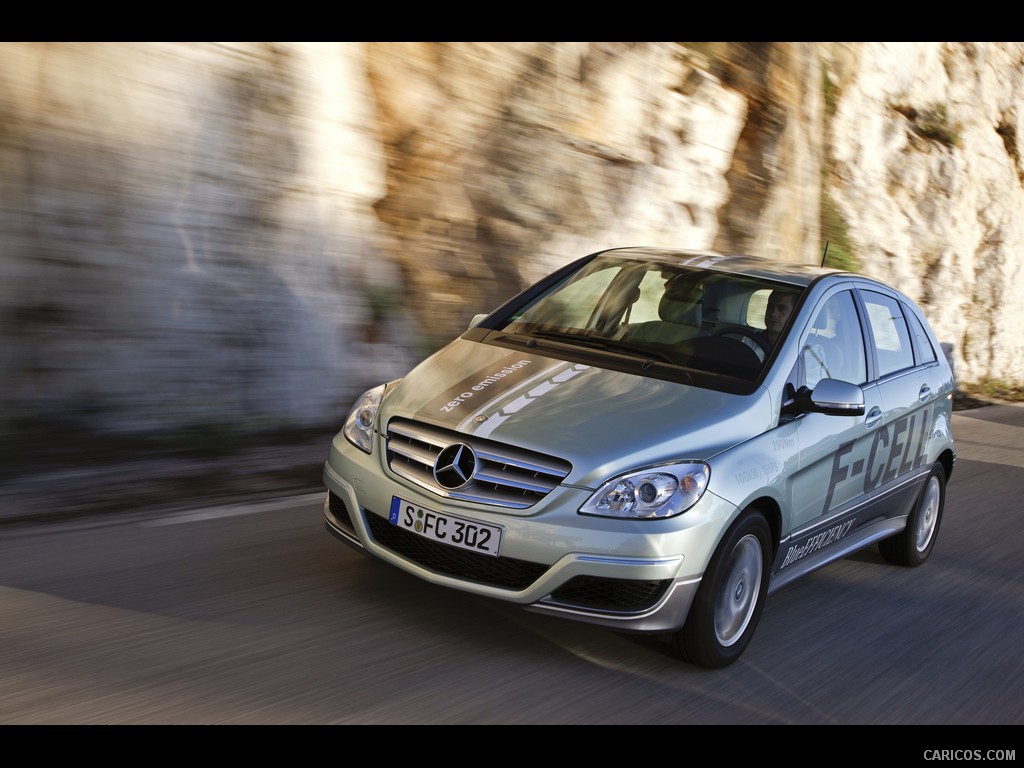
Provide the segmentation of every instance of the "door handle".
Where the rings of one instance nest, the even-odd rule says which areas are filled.
[[[874,405],[865,417],[865,425],[868,429],[872,429],[880,423],[882,418],[882,409]]]
[[[919,401],[924,402],[930,398],[931,394],[931,389],[928,384],[924,384],[921,388],[919,394]]]

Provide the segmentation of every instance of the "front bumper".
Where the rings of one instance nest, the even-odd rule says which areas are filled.
[[[322,474],[328,492],[323,503],[326,529],[350,546],[388,562],[431,583],[521,605],[526,609],[625,631],[670,632],[682,627],[712,551],[736,510],[709,492],[691,511],[670,520],[620,520],[581,516],[576,512],[590,494],[590,490],[561,486],[531,509],[512,512],[439,498],[392,475],[375,457],[383,455],[379,441],[370,457],[337,435]],[[498,557],[470,552],[418,536],[387,521],[393,495],[422,506],[503,528],[502,545]]]

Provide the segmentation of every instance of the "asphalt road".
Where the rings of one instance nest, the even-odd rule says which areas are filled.
[[[320,494],[170,513],[124,514],[0,527],[0,725],[290,724],[397,725],[1020,725],[1024,720],[1024,574],[1021,569],[1024,540],[1024,406],[995,405],[953,414],[959,455],[936,551],[918,570],[886,565],[873,548],[830,566],[772,595],[752,645],[738,663],[719,671],[700,670],[676,660],[660,642],[527,613],[517,608],[434,587],[348,549],[323,530]],[[1015,747],[1001,729],[988,747]]]

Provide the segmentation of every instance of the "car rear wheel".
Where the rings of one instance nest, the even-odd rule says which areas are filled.
[[[931,471],[902,532],[879,542],[879,549],[882,556],[891,563],[904,566],[915,567],[924,563],[934,547],[944,507],[946,475],[942,467],[936,463]]]
[[[742,515],[724,537],[701,581],[685,625],[672,639],[674,649],[681,658],[694,664],[710,668],[724,667],[737,660],[750,642],[762,613],[770,576],[771,548],[770,529],[765,518],[758,510],[750,509]]]

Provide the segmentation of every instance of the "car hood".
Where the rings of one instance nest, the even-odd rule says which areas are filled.
[[[490,345],[459,338],[417,366],[388,393],[381,406],[381,425],[398,416],[425,422],[484,439],[516,445],[570,461],[574,468],[564,483],[592,487],[618,473],[639,467],[675,460],[705,460],[770,428],[771,409],[767,393],[760,387],[751,395],[741,396]]]

